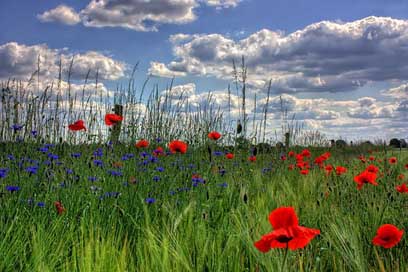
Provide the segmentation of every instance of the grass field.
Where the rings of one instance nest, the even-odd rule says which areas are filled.
[[[0,271],[281,271],[408,271],[408,242],[406,233],[395,247],[388,249],[372,245],[372,240],[379,226],[388,223],[406,231],[408,224],[408,193],[398,193],[395,187],[406,180],[408,157],[406,152],[379,149],[370,154],[365,150],[311,149],[310,172],[302,176],[299,169],[288,170],[289,164],[296,164],[296,160],[285,153],[287,160],[281,160],[281,153],[276,150],[264,154],[258,153],[254,162],[248,161],[251,151],[247,149],[231,150],[236,156],[232,159],[225,159],[226,149],[211,142],[211,162],[207,149],[191,148],[184,154],[152,155],[152,151],[160,145],[167,151],[167,143],[152,140],[148,148],[143,149],[122,145],[88,145],[78,146],[13,143],[1,145],[1,186]],[[304,249],[290,250],[272,248],[268,253],[261,253],[254,245],[263,235],[273,230],[267,219],[271,211],[282,206],[293,206],[299,218],[299,225],[321,230],[319,234]],[[359,191],[353,179],[371,163],[379,167],[378,186],[366,184]],[[332,154],[323,165],[344,166],[349,170],[341,176],[314,165],[314,159],[328,151]],[[357,155],[376,157],[374,161],[361,162]],[[387,160],[395,155],[398,163],[390,164]],[[60,214],[54,204],[57,200],[61,203]],[[295,153],[300,153],[303,148],[294,148]],[[399,174],[406,174],[404,179],[398,178]]]

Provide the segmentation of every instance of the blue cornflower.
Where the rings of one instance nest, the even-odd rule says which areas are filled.
[[[147,152],[144,151],[140,153],[140,156],[144,158],[145,157],[149,155]]]
[[[15,159],[14,155],[10,154],[6,157],[10,160],[15,160]]]
[[[76,158],[77,158],[81,157],[81,153],[73,153],[72,152],[71,157]]]
[[[6,186],[6,190],[10,192],[16,192],[20,190],[20,187],[18,186],[8,185],[10,186]]]
[[[217,185],[224,188],[228,187],[228,185],[225,181],[224,183],[219,184]]]
[[[95,182],[97,179],[97,177],[91,176],[89,176],[88,179],[88,181],[93,182]]]
[[[103,165],[103,161],[99,160],[94,160],[93,162],[95,166],[99,166],[102,167]]]
[[[226,172],[226,169],[222,168],[223,169],[219,169],[219,174],[222,176],[224,176]]]
[[[68,174],[69,176],[69,174],[73,174],[73,170],[68,168],[66,170],[67,175]]]
[[[152,204],[156,202],[156,199],[151,197],[149,197],[145,199],[145,202],[148,204]]]
[[[49,153],[48,154],[48,158],[50,158],[52,160],[58,160],[59,156],[55,154]]]
[[[5,178],[6,177],[9,170],[10,169],[4,168],[0,168],[0,178]]]
[[[160,181],[160,177],[158,176],[154,176],[153,179],[153,181],[157,181],[155,182]]]
[[[263,168],[262,171],[263,174],[268,172],[272,171],[272,168]]]
[[[214,156],[222,156],[225,154],[221,151],[215,151],[213,152]]]
[[[156,171],[161,172],[165,171],[164,170],[164,168],[162,167],[158,167],[157,166]]]
[[[123,176],[123,173],[120,171],[112,170],[108,170],[108,173],[113,176]]]
[[[14,124],[14,126],[13,124],[11,128],[16,132],[16,131],[20,131],[23,127],[23,126],[18,124]]]
[[[39,202],[38,201],[37,206],[41,208],[45,207],[45,203],[43,202]]]
[[[48,152],[49,148],[44,146],[42,148],[41,146],[38,150],[43,153],[44,153]]]
[[[30,174],[36,174],[38,171],[38,166],[30,166],[26,168],[25,171],[29,173]]]
[[[51,164],[51,161],[47,160],[43,162],[43,164],[47,165],[47,166]]]
[[[158,159],[156,157],[152,156],[149,157],[150,162],[154,163],[158,162]]]
[[[31,133],[32,136],[35,137],[39,134],[38,133],[37,130],[32,130]]]
[[[93,155],[96,157],[102,157],[103,155],[103,149],[101,148],[99,148],[95,151],[94,151]]]
[[[159,143],[163,140],[159,137],[157,137],[156,140],[157,143]]]

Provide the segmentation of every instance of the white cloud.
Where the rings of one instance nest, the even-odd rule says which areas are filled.
[[[154,76],[171,78],[174,77],[181,77],[186,75],[186,73],[185,72],[181,72],[173,71],[167,68],[163,63],[155,62],[151,62],[150,65],[150,67],[147,73]]]
[[[218,8],[227,8],[234,7],[238,6],[239,3],[243,1],[241,0],[201,0],[209,6],[214,6]]]
[[[71,73],[72,78],[83,80],[90,68],[91,72],[90,77],[94,78],[97,70],[101,80],[115,80],[125,76],[127,65],[110,57],[94,51],[89,51],[82,54],[69,53],[66,49],[50,49],[46,44],[32,45],[17,44],[16,41],[0,45],[0,64],[0,79],[14,78],[21,79],[26,79],[37,70],[38,62],[38,57],[40,62],[40,75],[46,78],[52,78],[58,76],[60,59],[61,59],[63,68],[68,68],[73,57],[74,61],[72,68]]]
[[[55,8],[38,15],[37,16],[38,19],[42,22],[57,22],[68,25],[75,25],[81,22],[81,20],[79,14],[72,8],[68,6],[64,5],[60,5]]]
[[[259,88],[272,79],[272,89],[277,93],[316,92],[342,92],[354,90],[370,82],[393,80],[399,81],[408,79],[408,20],[402,20],[384,17],[369,17],[348,23],[324,21],[310,25],[293,33],[288,34],[278,31],[263,29],[243,39],[235,40],[219,34],[174,35],[169,39],[173,44],[174,61],[162,65],[172,71],[182,72],[190,74],[213,76],[229,80],[233,79],[232,66],[233,59],[239,64],[241,56],[245,56],[249,76],[248,81],[252,86]]]

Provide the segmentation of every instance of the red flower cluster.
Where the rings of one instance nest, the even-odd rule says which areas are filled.
[[[138,141],[135,145],[135,147],[140,148],[147,148],[149,145],[149,141],[145,140],[146,139],[142,139]]]
[[[86,126],[85,128],[84,121],[82,120],[78,120],[72,124],[68,125],[69,130],[74,131],[85,130],[86,132]]]
[[[320,230],[316,229],[307,228],[299,225],[297,216],[293,207],[281,207],[272,211],[269,216],[269,221],[273,228],[272,232],[265,235],[258,241],[254,243],[255,247],[259,250],[264,253],[268,252],[272,248],[287,248],[294,250],[305,247],[316,235],[320,234]]]
[[[208,138],[215,141],[219,139],[220,137],[221,139],[221,135],[220,133],[216,131],[213,131],[208,134]]]

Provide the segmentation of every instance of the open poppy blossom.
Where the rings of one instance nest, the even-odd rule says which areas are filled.
[[[406,183],[402,183],[404,184],[398,185],[395,187],[398,192],[401,193],[408,193],[408,187]]]
[[[256,156],[252,155],[253,156],[248,157],[248,160],[251,162],[255,162],[256,160]]]
[[[289,151],[288,154],[289,157],[294,157],[295,156],[295,152],[293,151]]]
[[[84,121],[82,120],[78,120],[72,124],[68,125],[69,130],[74,131],[85,130],[86,132],[86,126],[85,128]]]
[[[221,135],[220,133],[216,131],[213,131],[208,134],[208,138],[215,141],[219,139],[220,137],[221,139]]]
[[[366,170],[367,171],[364,171],[358,175],[354,177],[354,181],[357,183],[357,189],[360,191],[364,184],[369,183],[375,186],[379,184],[376,182],[377,177],[376,173],[370,172]]]
[[[310,157],[311,155],[311,151],[310,153],[309,149],[304,149],[301,153],[302,156],[305,157]]]
[[[138,141],[135,145],[135,147],[140,148],[145,148],[149,146],[149,141],[145,140],[146,139],[142,139]]]
[[[290,250],[294,250],[305,247],[315,236],[320,234],[320,230],[299,226],[297,216],[293,207],[281,207],[272,211],[269,216],[269,221],[273,228],[273,231],[263,236],[260,240],[254,243],[255,247],[260,251],[264,253],[268,252],[272,248],[289,248]]]
[[[301,175],[308,175],[309,171],[308,169],[302,169],[300,172]]]
[[[169,148],[172,153],[179,153],[183,154],[186,153],[188,145],[184,142],[179,140],[173,140],[173,141],[169,143]]]
[[[234,154],[232,153],[228,153],[224,156],[228,159],[233,159],[234,158]]]
[[[405,167],[404,165],[405,169],[408,169],[408,163],[406,165],[405,163]]]
[[[392,164],[396,164],[397,162],[397,158],[396,157],[393,157],[389,158],[389,163]]]
[[[400,241],[403,235],[404,231],[399,229],[395,226],[391,224],[385,224],[381,226],[380,226],[377,231],[377,235],[373,238],[372,243],[375,245],[380,246],[386,248],[391,248],[397,245]]]
[[[123,117],[119,115],[115,114],[106,114],[105,117],[105,124],[109,126],[110,126],[114,125],[123,120]]]
[[[347,172],[347,168],[342,166],[337,166],[336,169],[336,175],[340,176],[341,175]]]
[[[368,167],[367,165],[366,171],[377,174],[379,170],[379,168],[374,165],[369,165]]]

